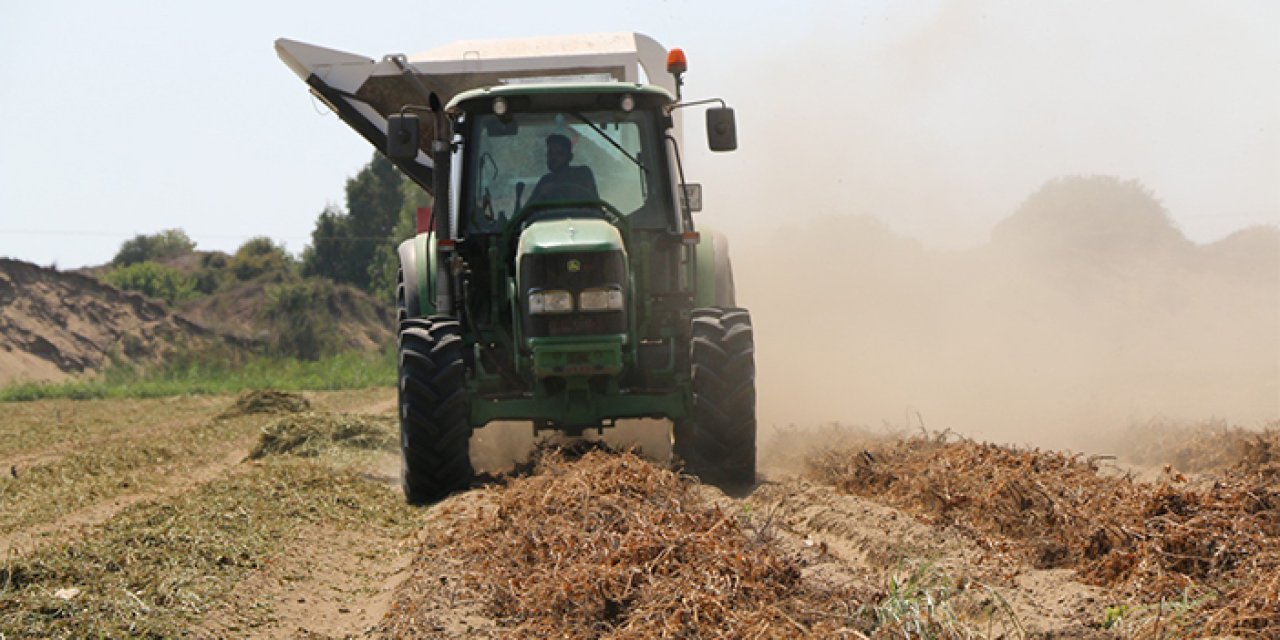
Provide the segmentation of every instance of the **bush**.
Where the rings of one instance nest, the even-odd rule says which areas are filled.
[[[146,261],[112,269],[103,277],[107,283],[120,289],[140,292],[150,297],[161,299],[172,306],[186,301],[198,296],[195,279],[174,268],[168,267],[150,261]]]
[[[245,242],[227,262],[227,267],[236,279],[243,281],[249,280],[265,274],[272,273],[283,275],[293,274],[295,270],[295,263],[282,246],[276,244],[268,237],[256,237]]]
[[[169,229],[153,235],[144,235],[140,234],[123,243],[117,254],[113,259],[112,264],[121,267],[181,255],[193,251],[196,245],[181,229]]]
[[[231,257],[223,252],[212,252],[202,256],[200,267],[195,271],[194,276],[196,289],[201,293],[210,294],[218,290],[229,277],[227,268]]]
[[[335,352],[339,341],[336,325],[329,304],[335,294],[335,286],[327,279],[284,283],[270,287],[267,291],[268,303],[264,311],[265,318],[272,324],[271,349],[274,355],[315,361],[325,355]]]

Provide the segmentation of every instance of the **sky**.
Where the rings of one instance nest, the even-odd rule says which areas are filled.
[[[660,1],[432,3],[380,2],[367,11],[350,2],[54,2],[8,3],[0,11],[0,255],[66,268],[105,263],[131,236],[181,227],[205,250],[232,251],[250,237],[265,235],[300,253],[321,210],[343,202],[343,185],[371,158],[372,148],[321,106],[275,55],[272,41],[282,36],[370,56],[426,50],[456,40],[617,31],[639,31],[688,53],[687,98],[723,97],[737,110],[740,149],[730,155],[707,152],[696,118],[687,118],[686,169],[705,186],[703,221],[736,233],[768,232],[835,214],[871,215],[931,247],[964,248],[987,242],[991,228],[1045,181],[1069,174],[1105,174],[1139,180],[1163,202],[1178,227],[1195,242],[1209,243],[1254,224],[1280,225],[1280,37],[1280,2],[1069,2],[977,0],[905,2],[792,2]]]

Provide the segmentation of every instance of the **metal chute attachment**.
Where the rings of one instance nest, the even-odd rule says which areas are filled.
[[[387,115],[409,108],[422,111],[432,103],[446,106],[454,96],[472,89],[518,83],[594,81],[609,80],[620,82],[655,84],[675,94],[674,80],[663,71],[667,50],[650,37],[634,33],[615,33],[578,36],[459,42],[409,56],[389,55],[379,60],[283,38],[274,43],[278,55],[295,74],[348,125],[381,151],[387,148]],[[420,151],[413,161],[396,161],[403,172],[429,192],[433,192],[434,164],[430,150],[433,141],[448,135],[437,136],[437,127],[446,120],[438,113],[420,118]]]

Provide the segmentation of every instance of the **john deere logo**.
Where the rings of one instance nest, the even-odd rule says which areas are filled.
[[[572,259],[567,262],[567,271],[571,273],[576,273],[581,271],[581,262],[576,259]]]

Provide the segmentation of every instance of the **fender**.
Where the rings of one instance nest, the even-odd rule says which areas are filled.
[[[405,307],[408,317],[425,317],[435,314],[435,300],[432,294],[435,290],[436,267],[436,244],[434,240],[434,233],[429,232],[420,234],[399,244],[398,251],[405,292]]]
[[[727,237],[718,231],[704,227],[701,231],[701,238],[696,248],[696,291],[693,305],[698,308],[716,307],[721,308],[733,308],[737,306],[735,289]]]

